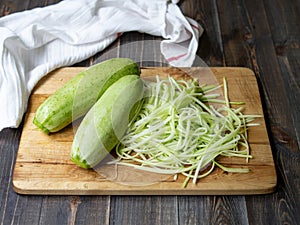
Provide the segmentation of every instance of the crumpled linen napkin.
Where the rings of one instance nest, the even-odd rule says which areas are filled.
[[[31,92],[35,85],[44,75],[57,68],[74,64],[91,56],[104,49],[124,32],[138,31],[165,38],[161,43],[161,53],[172,66],[191,66],[194,60],[198,46],[198,40],[203,31],[202,27],[195,21],[183,15],[180,9],[176,4],[178,0],[169,1],[164,0],[65,0],[54,5],[16,13],[0,18],[0,131],[7,127],[18,127],[27,108],[27,102]]]

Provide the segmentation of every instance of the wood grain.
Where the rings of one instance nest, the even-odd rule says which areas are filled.
[[[260,194],[273,192],[276,182],[276,177],[273,160],[265,124],[264,118],[259,118],[256,122],[260,123],[260,127],[250,127],[249,132],[249,141],[253,158],[247,164],[245,160],[223,157],[219,162],[234,167],[248,167],[251,172],[247,174],[231,173],[225,173],[218,169],[208,177],[203,179],[196,185],[189,184],[187,188],[181,188],[184,178],[180,176],[176,182],[170,177],[162,177],[148,185],[134,184],[122,170],[118,170],[119,179],[111,181],[105,178],[103,174],[92,170],[84,170],[73,164],[70,160],[70,151],[74,133],[74,125],[70,125],[61,131],[50,135],[45,135],[32,124],[34,114],[38,106],[52,93],[84,68],[64,68],[53,72],[40,81],[31,97],[25,121],[14,172],[13,185],[15,191],[24,194],[68,194],[91,195],[127,195],[131,194],[138,195],[169,195],[238,194]],[[229,98],[233,101],[246,101],[245,113],[263,115],[259,93],[253,72],[245,68],[211,68],[209,74],[205,68],[179,69],[161,67],[147,67],[142,69],[142,79],[153,79],[155,75],[166,76],[170,75],[178,78],[186,76],[195,76],[199,73],[200,82],[204,84],[216,84],[222,82],[222,78],[226,77],[229,87]],[[138,172],[125,168],[126,173],[131,173],[141,176]]]

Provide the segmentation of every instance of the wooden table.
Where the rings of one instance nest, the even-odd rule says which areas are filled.
[[[181,1],[180,6],[184,14],[198,21],[204,27],[205,32],[201,38],[197,54],[208,66],[219,67],[231,66],[247,67],[253,70],[258,81],[271,145],[277,173],[277,186],[274,193],[265,195],[213,196],[116,196],[112,195],[82,196],[58,196],[20,195],[15,193],[12,188],[12,176],[19,145],[23,124],[17,129],[4,129],[0,134],[0,224],[139,224],[278,224],[299,224],[300,218],[300,115],[299,99],[300,95],[300,47],[300,1],[294,0],[233,1],[197,0]],[[123,35],[104,51],[74,66],[88,66],[111,57],[132,56],[141,61],[142,66],[159,66],[162,62],[158,47],[146,47],[135,43],[159,42],[161,38],[135,32],[122,34]],[[60,0],[41,1],[19,0],[14,1],[0,0],[0,17],[19,11],[54,4]],[[147,56],[148,62],[143,62],[147,52]]]

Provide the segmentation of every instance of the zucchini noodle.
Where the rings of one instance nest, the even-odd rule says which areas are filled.
[[[146,91],[146,95],[140,112],[136,119],[130,123],[128,130],[116,148],[117,158],[114,163],[133,167],[142,170],[157,173],[174,175],[176,179],[178,174],[183,174],[186,178],[183,184],[184,188],[191,178],[195,185],[197,180],[210,174],[216,166],[227,172],[249,172],[248,168],[228,168],[216,161],[220,157],[242,157],[247,160],[252,157],[250,153],[249,145],[247,141],[247,127],[251,125],[259,125],[250,123],[258,116],[254,115],[242,115],[243,107],[231,108],[231,104],[244,104],[241,102],[229,102],[227,85],[225,77],[223,80],[223,85],[217,86],[199,86],[198,80],[176,80],[170,76],[168,79],[160,79],[157,75],[156,82],[149,82],[145,83]],[[211,92],[223,86],[224,90],[224,100],[217,99],[218,95]],[[214,103],[221,107],[216,107],[208,103]]]

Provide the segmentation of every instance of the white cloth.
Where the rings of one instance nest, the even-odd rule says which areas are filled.
[[[161,53],[172,66],[191,66],[194,60],[198,46],[198,40],[203,31],[200,25],[193,20],[184,16],[176,4],[178,0],[169,1],[164,0],[65,0],[54,5],[16,13],[0,18],[0,131],[6,127],[18,127],[26,110],[29,96],[36,83],[45,75],[56,68],[72,65],[89,57],[104,49],[124,32],[138,31],[165,38],[161,43]]]

